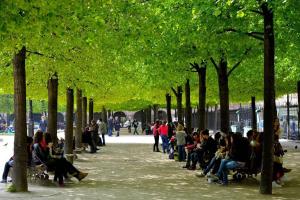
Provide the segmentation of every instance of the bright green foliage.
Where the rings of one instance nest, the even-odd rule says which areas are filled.
[[[246,49],[252,47],[242,64],[230,75],[230,102],[248,102],[253,95],[261,100],[263,93],[263,43],[242,33],[255,31],[262,32],[263,18],[250,10],[258,10],[258,1],[234,0],[227,0],[211,1],[205,0],[195,1],[155,0],[151,1],[139,0],[66,0],[62,1],[44,0],[1,0],[0,8],[0,94],[13,94],[13,80],[11,60],[14,54],[25,44],[28,50],[26,62],[27,77],[27,97],[36,100],[47,99],[47,81],[56,71],[59,79],[59,105],[65,105],[66,87],[81,88],[85,96],[94,98],[95,110],[100,110],[103,105],[115,110],[120,109],[130,109],[134,110],[145,107],[151,104],[165,104],[165,92],[172,94],[170,88],[185,84],[186,77],[191,79],[192,104],[197,105],[197,77],[195,73],[188,72],[190,62],[199,62],[203,59],[209,60],[211,56],[218,62],[221,50],[226,52],[229,68],[240,60]],[[299,0],[272,0],[275,14],[276,60],[276,82],[278,95],[296,91],[296,81],[300,79],[299,55],[300,39]],[[209,62],[207,73],[207,102],[213,104],[218,102],[218,90],[216,73],[214,67]],[[241,31],[233,32],[223,31],[229,28]]]

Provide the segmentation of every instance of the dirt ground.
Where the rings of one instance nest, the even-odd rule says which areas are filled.
[[[19,193],[15,194],[6,192],[6,184],[0,184],[0,199],[54,199],[58,200],[109,199],[141,199],[145,200],[150,199],[160,200],[167,199],[177,200],[188,199],[244,199],[276,199],[280,200],[291,199],[300,199],[300,154],[299,150],[289,150],[285,157],[286,167],[294,169],[289,173],[284,187],[272,189],[275,194],[266,196],[259,194],[259,182],[255,179],[249,179],[240,183],[233,183],[228,186],[221,186],[214,184],[209,184],[205,178],[199,178],[195,176],[195,171],[189,171],[181,167],[185,164],[173,161],[175,160],[169,160],[167,155],[162,153],[152,152],[152,144],[115,144],[109,143],[106,147],[102,148],[97,154],[81,153],[78,157],[74,164],[83,171],[90,173],[83,181],[79,182],[73,179],[63,188],[59,188],[51,182],[46,184],[45,186],[40,183],[30,183],[29,187],[30,193]]]

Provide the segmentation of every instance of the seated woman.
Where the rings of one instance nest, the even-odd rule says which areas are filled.
[[[7,179],[10,168],[13,167],[14,161],[14,156],[13,156],[9,159],[10,160],[6,162],[3,173],[1,183],[7,183]],[[32,159],[31,154],[32,144],[33,140],[32,137],[27,136],[27,153],[28,157],[27,161],[27,165],[30,166],[31,164]]]
[[[228,136],[226,137],[221,139],[220,137],[219,142],[218,149],[215,153],[215,155],[211,160],[205,169],[201,172],[196,174],[196,176],[200,177],[204,177],[205,176],[212,170],[212,174],[215,174],[219,168],[220,164],[222,159],[224,159],[230,148],[230,144],[229,139],[230,141],[230,136]]]
[[[224,185],[228,184],[228,178],[227,176],[228,170],[235,169],[239,167],[244,167],[246,163],[249,159],[249,149],[250,149],[248,140],[247,139],[242,137],[241,135],[236,133],[231,135],[231,147],[227,159],[222,159],[221,162],[220,166],[217,173],[216,172],[216,176],[212,176],[214,180],[219,180],[221,184],[225,184]]]
[[[63,187],[63,176],[66,176],[68,172],[71,175],[75,177],[80,181],[81,180],[87,176],[87,173],[83,173],[78,170],[68,161],[61,155],[57,155],[54,151],[53,149],[51,137],[49,133],[47,133],[43,137],[43,132],[39,131],[37,131],[35,135],[35,145],[34,143],[33,148],[32,154],[34,164],[38,165],[42,164],[46,165],[47,169],[47,170],[55,172],[54,181],[56,181],[58,177],[59,181],[59,185]]]

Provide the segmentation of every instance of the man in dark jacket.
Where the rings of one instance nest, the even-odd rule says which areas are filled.
[[[196,148],[194,152],[196,155],[195,157],[194,155],[193,166],[195,168],[197,163],[198,161],[200,166],[203,170],[204,169],[213,157],[217,149],[217,143],[213,138],[209,136],[209,130],[205,129],[206,130],[201,131],[201,142],[200,146]]]

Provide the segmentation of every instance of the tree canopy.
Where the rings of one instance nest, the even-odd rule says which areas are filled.
[[[66,88],[79,88],[83,90],[83,95],[94,99],[95,109],[99,109],[103,106],[116,110],[122,109],[135,110],[154,104],[165,104],[165,93],[171,93],[171,87],[184,84],[186,77],[190,79],[192,99],[192,104],[197,105],[197,76],[189,70],[189,63],[194,62],[200,63],[203,59],[208,62],[207,75],[207,102],[211,104],[219,103],[216,71],[208,59],[213,58],[218,61],[222,52],[226,54],[229,67],[242,60],[241,65],[234,70],[229,78],[230,102],[249,102],[252,95],[262,100],[263,90],[263,45],[261,40],[263,29],[263,20],[259,14],[258,8],[260,3],[268,1],[274,10],[275,20],[276,66],[276,91],[277,95],[296,91],[296,81],[300,79],[299,55],[300,51],[300,30],[299,13],[300,2],[296,0],[263,0],[253,1],[239,0],[197,1],[189,0],[185,1],[169,0],[163,1],[155,0],[151,1],[143,0],[81,0],[56,1],[48,0],[41,1],[35,0],[1,0],[0,8],[0,94],[13,94],[13,71],[11,61],[14,54],[25,45],[27,49],[26,69],[27,91],[27,97],[36,100],[47,99],[47,80],[56,73],[59,80],[59,104],[64,106]],[[248,54],[244,54],[248,48]]]

